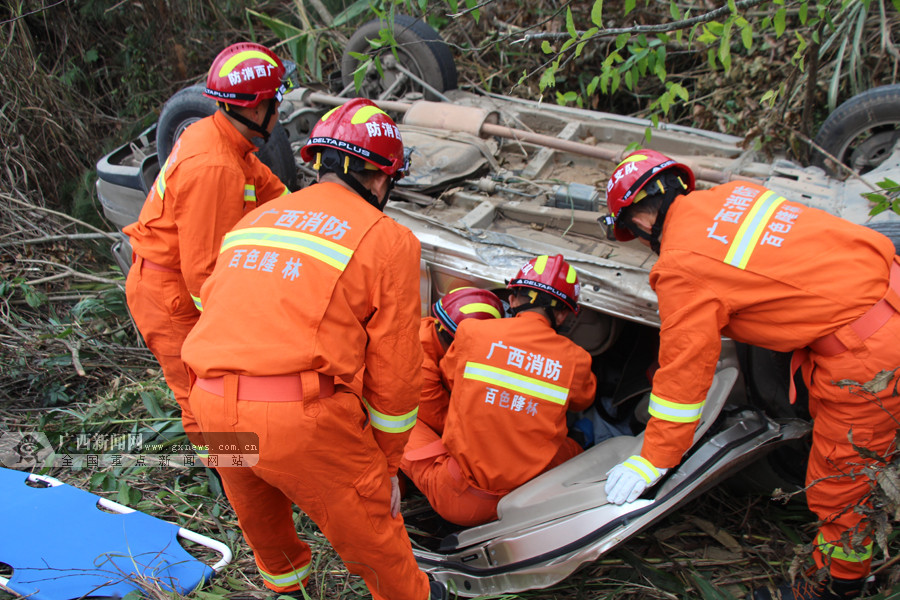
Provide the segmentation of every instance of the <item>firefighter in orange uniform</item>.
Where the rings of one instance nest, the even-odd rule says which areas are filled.
[[[871,460],[855,451],[848,440],[881,456],[892,445],[900,412],[900,398],[895,391],[900,370],[900,265],[891,241],[879,233],[782,197],[758,184],[736,180],[707,190],[694,190],[694,175],[689,168],[649,149],[629,154],[614,172],[608,186],[609,219],[615,239],[624,241],[638,237],[660,255],[650,273],[650,284],[658,295],[661,324],[660,368],[654,375],[648,426],[640,456],[633,456],[610,470],[605,490],[611,503],[631,502],[681,460],[689,445],[714,373],[722,336],[777,351],[794,351],[794,365],[802,367],[814,420],[813,441],[807,474],[809,508],[822,520],[813,551],[816,565],[829,571],[826,579],[754,590],[753,600],[845,600],[858,597],[871,567],[872,541],[853,505],[864,504],[872,482],[862,471]],[[860,386],[885,375],[885,385],[866,393]]]
[[[579,286],[575,270],[560,256],[543,256],[530,260],[509,284],[511,319],[467,320],[459,324],[454,341],[440,365],[451,389],[450,405],[442,437],[422,422],[416,423],[401,464],[403,471],[428,498],[433,508],[445,519],[462,526],[477,525],[496,518],[497,503],[506,494],[541,473],[582,452],[579,444],[567,436],[566,410],[583,411],[593,403],[597,381],[591,369],[591,355],[557,331],[578,309]]]
[[[446,418],[450,394],[440,369],[440,362],[453,340],[459,323],[468,318],[483,320],[503,317],[504,309],[501,301],[492,291],[471,287],[461,287],[449,292],[432,305],[432,316],[423,318],[419,330],[419,338],[424,350],[422,393],[419,406],[418,418],[440,435],[443,431]]]
[[[127,303],[137,326],[147,345],[159,362],[166,380],[182,411],[182,420],[186,433],[196,432],[197,426],[188,403],[189,383],[187,370],[181,359],[181,348],[186,336],[198,319],[200,288],[213,269],[223,236],[245,214],[260,204],[287,193],[285,186],[255,155],[254,136],[267,139],[277,122],[277,108],[283,94],[290,85],[290,73],[281,60],[265,47],[251,43],[238,43],[228,47],[217,56],[208,73],[205,95],[217,101],[218,109],[214,114],[189,126],[175,143],[150,192],[137,222],[122,229],[130,238],[134,261],[126,282]]]
[[[258,463],[241,467],[219,469],[226,492],[267,587],[278,592],[296,591],[307,582],[311,567],[311,548],[297,537],[292,517],[292,501],[314,520],[342,558],[349,571],[362,577],[376,600],[422,600],[445,597],[446,588],[419,571],[399,512],[400,498],[397,476],[400,457],[415,419],[421,386],[422,348],[416,333],[420,319],[419,280],[420,244],[411,232],[381,212],[395,181],[406,173],[407,165],[400,132],[389,116],[368,100],[355,99],[326,113],[314,128],[300,155],[318,171],[319,183],[264,205],[245,216],[225,238],[214,271],[201,290],[204,311],[183,346],[183,358],[197,378],[190,393],[191,406],[208,441],[210,432],[254,432],[259,435]],[[361,396],[353,379],[364,368]]]

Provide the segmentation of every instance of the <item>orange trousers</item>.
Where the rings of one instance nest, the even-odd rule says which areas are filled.
[[[363,578],[375,600],[427,600],[430,594],[427,576],[418,569],[402,517],[390,516],[390,478],[385,457],[375,441],[358,396],[346,385],[338,385],[333,397],[274,402],[238,400],[226,382],[224,398],[194,386],[189,400],[203,432],[253,432],[259,435],[259,461],[253,466],[231,467],[220,458],[218,470],[228,498],[236,512],[243,533],[268,588],[278,592],[297,591],[310,575],[311,549],[298,537],[292,517],[292,503],[297,505],[312,518],[340,556],[349,571]]]
[[[166,381],[181,409],[184,430],[189,435],[200,431],[188,402],[190,386],[188,369],[181,357],[181,348],[186,337],[199,319],[199,313],[194,306],[181,274],[149,268],[140,256],[136,256],[126,281],[126,300],[133,319],[146,344],[159,363]]]
[[[471,485],[462,472],[456,460],[440,443],[441,437],[422,421],[417,421],[412,431],[400,465],[401,469],[427,498],[435,511],[446,520],[465,527],[482,524],[497,518],[497,504],[509,492],[495,492],[480,489]],[[547,469],[553,468],[578,454],[583,450],[574,440],[567,438]]]
[[[866,465],[875,461],[860,455],[847,437],[852,431],[852,443],[882,456],[893,447],[896,430],[900,427],[900,395],[897,390],[900,373],[900,314],[895,313],[884,326],[870,337],[844,352],[833,356],[812,355],[812,370],[804,369],[804,375],[810,394],[810,411],[814,418],[813,442],[807,473],[807,499],[809,507],[822,522],[814,551],[815,562],[820,568],[827,566],[833,576],[844,579],[854,579],[868,576],[872,557],[864,552],[852,552],[845,558],[836,556],[851,549],[842,543],[841,536],[848,532],[852,535],[866,525],[864,517],[852,509],[856,505],[868,505],[867,494],[876,484],[863,472]],[[893,376],[880,391],[873,393],[861,388],[882,371],[893,372]],[[866,535],[860,545],[869,545],[872,539]],[[833,552],[835,546],[841,550]]]

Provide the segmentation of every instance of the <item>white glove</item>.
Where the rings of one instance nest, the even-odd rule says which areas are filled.
[[[668,470],[667,468],[657,468],[645,459],[637,455],[633,455],[623,462],[612,468],[607,474],[607,480],[605,488],[608,502],[618,505],[636,500],[647,488],[655,484]]]

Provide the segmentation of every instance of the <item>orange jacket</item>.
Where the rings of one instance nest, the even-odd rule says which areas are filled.
[[[437,320],[433,317],[426,317],[421,319],[419,331],[419,339],[424,351],[424,358],[422,367],[423,375],[423,381],[418,416],[422,420],[433,430],[440,434],[443,430],[449,403],[450,396],[439,365],[446,352],[437,332]]]
[[[894,247],[885,236],[826,213],[779,197],[761,186],[745,182],[732,182],[677,198],[667,214],[662,235],[660,256],[650,273],[650,284],[658,295],[661,324],[660,367],[653,379],[650,422],[646,428],[642,456],[658,467],[675,467],[692,442],[693,432],[715,371],[721,345],[720,336],[778,351],[800,349],[859,317],[886,293]]]
[[[255,155],[256,146],[241,134],[221,112],[217,112],[189,126],[179,138],[156,180],[142,208],[138,221],[125,227],[122,231],[130,237],[133,250],[142,257],[169,268],[181,271],[189,292],[196,302],[202,284],[212,271],[222,238],[242,216],[260,204],[287,193],[285,186]]]
[[[282,375],[313,371],[339,378],[349,385],[363,366],[363,398],[378,442],[388,458],[391,474],[395,474],[408,433],[415,421],[422,379],[422,347],[416,335],[420,319],[419,286],[420,244],[412,233],[342,186],[334,183],[320,183],[270,202],[245,216],[224,239],[216,268],[200,292],[204,310],[182,349],[182,358],[200,378],[209,378],[231,373],[254,376]]]
[[[473,484],[482,489],[497,492],[512,490],[545,470],[567,437],[566,410],[580,411],[587,408],[594,402],[596,379],[591,369],[591,356],[572,341],[556,333],[542,314],[529,310],[509,319],[467,320],[460,323],[454,341],[440,365],[451,387],[451,400],[443,437],[444,445]]]

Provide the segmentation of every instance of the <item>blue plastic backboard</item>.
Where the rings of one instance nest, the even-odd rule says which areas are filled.
[[[97,506],[99,496],[71,486],[33,487],[27,484],[28,473],[0,467],[0,509],[3,515],[3,531],[0,535],[0,562],[10,565],[14,571],[5,586],[17,593],[35,600],[67,600],[84,596],[121,596],[141,588],[129,579],[139,575],[157,582],[164,589],[186,594],[211,578],[214,571],[182,548],[177,539],[179,526],[137,511],[125,514],[108,513]]]

